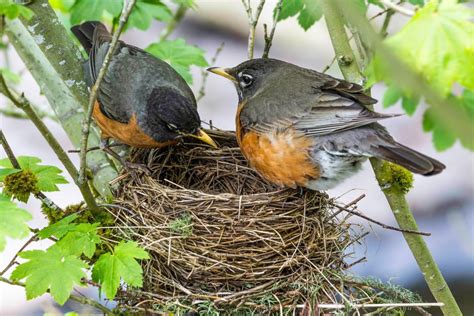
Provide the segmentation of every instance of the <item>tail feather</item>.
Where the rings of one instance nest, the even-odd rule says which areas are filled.
[[[87,53],[89,54],[94,44],[98,39],[106,37],[110,37],[110,34],[102,23],[97,21],[88,21],[90,22],[85,22],[79,25],[73,26],[71,29],[72,33],[74,34],[81,44]]]
[[[382,145],[377,148],[375,156],[382,159],[398,164],[413,172],[427,176],[435,175],[441,172],[445,169],[445,165],[434,159],[398,143],[395,143],[391,146]]]

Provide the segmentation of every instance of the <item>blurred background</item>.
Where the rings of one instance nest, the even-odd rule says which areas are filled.
[[[413,117],[403,116],[382,122],[397,140],[445,163],[447,167],[443,173],[434,177],[415,176],[414,187],[407,196],[421,230],[431,232],[433,236],[425,238],[444,276],[449,284],[465,315],[474,315],[474,243],[473,219],[474,201],[474,172],[473,155],[458,144],[443,153],[436,152],[432,146],[430,134],[423,133],[421,123],[424,106],[420,105]],[[246,14],[239,0],[198,0],[196,10],[189,10],[183,21],[169,39],[181,37],[205,50],[209,62],[223,41],[225,45],[214,66],[235,66],[246,59],[248,22]],[[423,278],[409,249],[400,233],[372,226],[364,220],[353,218],[371,232],[362,246],[355,249],[354,261],[365,256],[367,261],[353,266],[353,274],[373,276],[419,292],[428,303],[434,301],[424,283]],[[323,18],[306,32],[299,27],[295,18],[290,18],[278,24],[270,56],[320,71],[335,57]],[[359,204],[360,210],[370,217],[387,224],[396,225],[395,220],[367,162],[364,170],[328,194],[348,203],[361,194],[367,195]],[[210,75],[207,81],[205,97],[199,103],[201,118],[222,129],[234,129],[234,115],[237,103],[237,96],[234,88],[230,82],[219,77]],[[0,116],[0,125],[14,150],[16,155],[34,155],[40,157],[44,163],[61,166],[55,155],[30,122]],[[47,295],[26,302],[24,289],[0,283],[0,315],[41,315],[45,312],[56,313],[73,310],[78,307],[70,304],[59,310]],[[7,54],[0,56],[0,67],[5,67],[7,62],[15,72],[25,73],[17,90],[25,92],[26,96],[44,109],[49,110],[46,100],[14,51],[10,50]],[[156,22],[147,32],[131,30],[122,36],[122,40],[143,48],[159,37],[163,24]],[[76,203],[81,199],[75,185],[61,185],[62,192],[46,194],[61,206]],[[40,212],[40,204],[33,198],[26,207],[34,216],[31,226],[39,229],[48,223]],[[4,267],[25,241],[9,240],[6,249],[0,256],[0,267]],[[47,124],[67,150],[73,147],[59,124],[46,118]],[[261,17],[261,22],[272,24],[272,11],[276,2],[268,0]],[[257,33],[255,56],[260,56],[263,48],[263,31],[260,23]],[[201,87],[202,76],[200,68],[193,68],[194,85],[193,90],[197,93]],[[389,30],[396,30],[405,22],[404,18],[396,14]],[[387,110],[378,104],[375,109],[382,112],[399,113],[405,112],[398,105]],[[374,97],[380,100],[386,87],[378,84],[372,91]],[[327,72],[333,76],[342,77],[335,63]],[[81,289],[82,293],[95,296],[94,291]],[[373,16],[379,9],[371,9],[367,16]],[[1,96],[0,107],[5,106],[7,101]],[[373,23],[378,26],[382,21],[375,19]],[[48,247],[46,241],[37,246]],[[72,155],[77,164],[77,156]]]

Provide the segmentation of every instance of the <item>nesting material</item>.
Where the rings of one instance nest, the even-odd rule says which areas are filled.
[[[352,291],[354,285],[345,284],[340,275],[347,267],[345,250],[358,238],[348,223],[335,217],[332,202],[326,194],[314,191],[283,189],[270,184],[249,168],[236,143],[234,134],[229,132],[209,131],[221,148],[215,149],[196,143],[158,150],[137,150],[132,153],[132,162],[147,164],[152,173],[138,177],[124,174],[116,202],[118,206],[110,210],[117,222],[116,234],[137,241],[149,251],[152,259],[144,261],[145,277],[143,291],[129,292],[121,298],[123,304],[160,311],[211,308],[217,310],[241,310],[264,311],[293,309],[311,302],[344,302],[343,296],[363,299]]]

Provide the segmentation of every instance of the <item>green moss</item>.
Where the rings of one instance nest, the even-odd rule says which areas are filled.
[[[412,173],[406,169],[398,165],[388,162],[384,162],[381,167],[381,177],[379,177],[379,183],[382,189],[387,190],[385,189],[396,188],[404,194],[408,193],[413,186],[414,177]]]
[[[4,180],[4,188],[3,192],[8,195],[13,197],[23,202],[27,202],[30,195],[32,193],[38,192],[38,186],[37,188],[38,180],[37,176],[30,170],[26,169],[19,172],[6,176]]]
[[[185,214],[178,218],[177,218],[171,222],[169,226],[171,230],[171,231],[184,237],[188,237],[192,235],[193,227],[192,218],[189,214]]]

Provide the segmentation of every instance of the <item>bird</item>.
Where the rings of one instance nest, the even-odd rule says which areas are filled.
[[[99,87],[92,114],[94,119],[101,131],[101,147],[116,158],[121,158],[108,147],[108,142],[111,138],[130,146],[141,148],[160,148],[178,143],[184,137],[191,137],[196,138],[216,148],[215,142],[200,128],[201,123],[194,94],[183,78],[166,62],[137,47],[118,41],[116,49],[111,59],[107,70]],[[112,37],[103,23],[95,21],[89,21],[72,27],[71,30],[89,56],[83,65],[84,76],[87,87],[92,87],[96,81],[108,50],[111,45]]]
[[[362,86],[277,59],[265,58],[256,58],[244,62],[233,68],[211,67],[208,71],[226,78],[233,82],[237,91],[239,100],[236,117],[236,138],[243,154],[251,166],[269,181],[280,186],[293,188],[302,187],[320,191],[331,189],[359,171],[364,161],[371,156],[397,164],[415,173],[427,176],[438,174],[445,168],[444,164],[397,142],[378,121],[398,116],[397,114],[383,114],[372,111],[367,106],[374,104],[378,101],[366,94]]]

